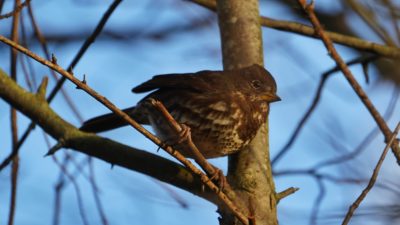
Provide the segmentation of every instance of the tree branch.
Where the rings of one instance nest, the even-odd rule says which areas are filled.
[[[354,77],[352,73],[333,45],[331,40],[324,31],[314,11],[314,7],[313,3],[307,5],[306,0],[298,0],[299,5],[301,6],[309,18],[310,21],[313,25],[317,33],[320,37],[327,49],[329,54],[336,63],[351,86],[362,102],[370,113],[373,118],[376,122],[381,131],[385,137],[386,144],[388,142],[391,136],[391,132],[383,117],[382,117],[369,98],[361,86]],[[396,158],[399,165],[400,163],[400,150],[399,141],[395,140],[392,145],[392,151]]]
[[[358,207],[369,192],[373,187],[376,181],[379,174],[380,169],[390,147],[395,140],[400,128],[400,122],[399,122],[396,127],[391,136],[378,161],[378,162],[373,171],[373,173],[369,181],[367,186],[362,192],[356,200],[351,206],[348,211],[342,223],[342,225],[347,225],[352,217],[354,212]]]
[[[106,23],[122,0],[114,0],[102,17],[95,29],[91,34],[85,41],[74,58],[67,68],[74,68],[91,45],[102,31]],[[35,122],[31,122],[24,132],[18,143],[16,147],[13,151],[8,158],[13,158],[17,154],[19,149],[25,141],[35,126]],[[62,77],[57,83],[50,93],[47,99],[49,103],[54,99],[59,90],[61,90],[66,78]],[[41,37],[40,33],[34,21],[33,14],[31,9],[31,5],[29,3],[28,7],[28,11],[31,18],[32,25],[38,38],[40,43],[43,43],[44,41],[43,37]],[[0,170],[6,166],[8,159],[5,159],[0,166]],[[66,99],[68,103],[68,98],[66,98]],[[67,97],[67,95],[64,96]]]
[[[326,35],[330,37],[333,42],[360,50],[366,51],[377,54],[381,56],[393,58],[400,58],[400,50],[399,48],[383,45],[358,38],[333,32],[325,31]],[[260,19],[262,26],[268,27],[274,29],[291,32],[313,38],[319,38],[314,28],[300,23],[289,21],[277,20],[266,17],[261,16]],[[216,9],[216,0],[189,0],[203,6],[213,11],[217,10]]]
[[[136,149],[93,134],[83,132],[61,118],[52,110],[44,99],[42,94],[33,94],[26,91],[13,81],[0,69],[0,97],[32,120],[37,122],[39,126],[56,140],[63,141],[66,147],[97,158],[112,164],[145,174],[190,192],[208,200],[216,204],[218,203],[216,199],[209,190],[202,192],[200,179],[182,166],[169,160],[142,150]]]
[[[42,64],[56,71],[61,75],[69,80],[76,85],[78,89],[81,89],[101,103],[118,116],[125,120],[130,125],[155,144],[159,146],[168,153],[183,164],[188,169],[194,174],[198,176],[203,184],[204,184],[215,193],[219,200],[220,206],[223,206],[232,211],[234,215],[246,224],[247,218],[239,212],[240,211],[232,201],[232,200],[225,195],[225,193],[221,192],[217,186],[211,181],[209,177],[200,170],[187,159],[182,154],[171,147],[166,145],[158,138],[145,129],[128,115],[104,97],[95,91],[86,84],[85,80],[81,81],[76,78],[71,71],[71,72],[66,71],[56,63],[56,59],[54,56],[51,62],[42,58],[25,48],[0,35],[0,41],[10,46],[27,55]],[[54,135],[53,132],[61,132],[56,135],[58,138],[60,145],[70,147],[70,138],[76,138],[73,134],[77,133],[75,132],[69,133],[64,130],[60,130],[53,128],[45,131]],[[39,121],[40,118],[34,118],[33,121]],[[13,96],[9,96],[11,100]],[[80,146],[77,147],[83,147],[86,145]],[[23,109],[23,105],[20,105]],[[69,124],[69,126],[73,126]]]
[[[268,122],[266,121],[258,131],[256,136],[249,145],[243,148],[237,153],[228,156],[228,180],[233,189],[246,205],[241,205],[243,211],[247,211],[249,218],[250,224],[267,225],[274,225],[278,224],[276,207],[277,202],[275,189],[269,157]],[[254,64],[263,65],[263,50],[262,33],[259,19],[259,9],[258,0],[218,0],[218,6],[217,8],[222,49],[224,69],[235,69],[248,66]],[[222,216],[220,223],[222,225],[241,224],[233,218],[232,214],[223,210],[219,210]]]

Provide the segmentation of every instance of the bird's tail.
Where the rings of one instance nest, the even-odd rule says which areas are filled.
[[[106,114],[95,117],[84,122],[82,126],[81,125],[80,130],[87,132],[91,132],[96,133],[102,132],[114,129],[124,126],[128,125],[127,122],[117,115],[113,113],[108,113],[110,114]],[[146,124],[148,123],[145,116],[137,112],[136,107],[132,107],[122,110],[139,123]]]

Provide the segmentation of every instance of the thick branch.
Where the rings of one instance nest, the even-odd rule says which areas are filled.
[[[193,193],[212,202],[217,203],[215,197],[208,191],[202,192],[200,179],[181,166],[171,161],[153,154],[121,144],[113,141],[109,139],[100,137],[96,135],[82,132],[61,118],[49,107],[48,103],[44,100],[43,95],[35,95],[26,91],[9,78],[1,69],[0,71],[0,97],[32,120],[37,122],[40,127],[55,139],[64,142],[65,146],[94,157],[101,159],[114,165],[116,165],[145,174]]]
[[[122,0],[114,0],[101,19],[97,25],[95,29],[83,44],[74,58],[67,68],[74,68],[91,45],[102,31],[106,23],[116,8]],[[30,133],[35,127],[35,123],[32,121],[24,132],[12,154],[10,156],[16,155],[19,149],[28,137]],[[52,101],[60,89],[61,91],[66,78],[62,77],[57,83],[52,90],[47,98],[48,102]],[[38,37],[40,43],[44,43],[45,41],[38,28],[36,24],[34,19],[32,10],[31,5],[28,5],[28,11],[31,18],[32,25],[35,32]],[[4,161],[0,167],[5,165],[7,161]],[[48,55],[46,49],[48,48],[44,47],[46,55]],[[65,95],[67,102],[68,102],[67,94]]]
[[[251,224],[264,225],[274,225],[278,224],[277,219],[275,190],[269,158],[268,125],[264,123],[250,145],[242,149],[237,154],[229,155],[228,175],[228,179],[234,190],[247,206],[241,210],[246,210],[250,216],[250,220]],[[259,16],[258,0],[218,0],[218,15],[221,39],[224,69],[234,69],[256,64],[263,65],[262,35]],[[238,224],[230,214],[222,211],[222,218],[219,224]]]
[[[27,55],[38,62],[56,71],[61,75],[69,80],[76,85],[78,89],[81,89],[101,103],[126,122],[150,140],[168,153],[184,165],[189,170],[200,178],[201,182],[216,194],[223,206],[229,209],[238,218],[245,224],[248,224],[244,215],[242,215],[236,205],[222,192],[219,189],[211,180],[208,176],[195,166],[192,162],[187,159],[178,151],[170,146],[166,145],[159,138],[155,136],[143,127],[126,113],[117,107],[111,102],[88,86],[85,80],[81,81],[75,77],[73,73],[65,70],[56,63],[56,59],[53,55],[52,61],[49,61],[42,58],[29,50],[6,38],[0,35],[0,41],[10,46]],[[61,142],[69,139],[65,138],[64,140],[60,140]]]

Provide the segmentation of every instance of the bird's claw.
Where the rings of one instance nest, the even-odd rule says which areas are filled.
[[[164,145],[167,146],[175,146],[182,143],[186,141],[190,138],[191,134],[191,132],[190,127],[184,124],[180,124],[181,128],[177,136],[175,136],[171,137],[164,141],[163,142]]]
[[[213,166],[214,168],[214,172],[213,174],[209,174],[209,180],[214,181],[215,181],[216,184],[218,188],[218,192],[223,191],[227,184],[227,180],[222,171],[222,170],[219,169]],[[202,190],[204,193],[204,183],[202,186]]]
[[[179,144],[187,140],[191,137],[191,132],[190,127],[184,124],[180,124],[181,128],[181,132],[180,130],[179,133],[177,143]]]
[[[214,174],[211,174],[210,179],[210,180],[214,180],[217,185],[219,189],[218,192],[223,191],[223,190],[227,183],[227,180],[222,171],[223,170],[217,169],[219,168],[214,167],[215,171]]]

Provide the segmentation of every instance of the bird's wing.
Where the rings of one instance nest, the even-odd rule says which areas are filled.
[[[133,88],[131,92],[137,93],[141,93],[151,91],[157,89],[188,89],[201,92],[206,91],[210,91],[213,86],[216,86],[212,84],[216,82],[221,82],[221,71],[200,71],[196,73],[180,74],[173,74],[159,75],[155,76],[151,79]]]

